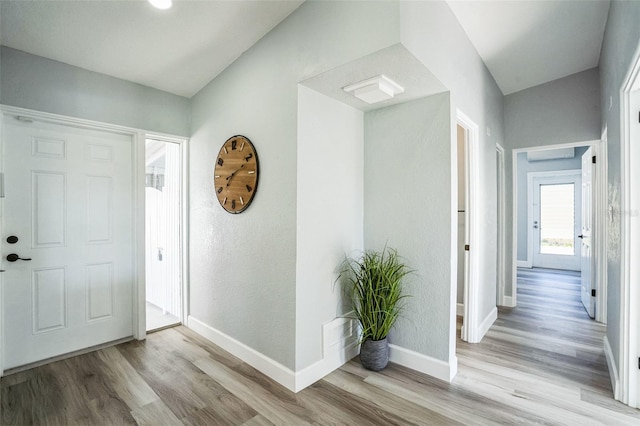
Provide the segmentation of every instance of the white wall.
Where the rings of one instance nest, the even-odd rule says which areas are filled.
[[[297,154],[298,83],[309,77],[397,43],[399,38],[398,4],[394,2],[306,2],[209,84],[192,99],[192,137],[190,141],[190,175],[191,223],[190,246],[191,289],[190,300],[191,315],[209,327],[222,332],[288,369],[296,369],[296,322],[303,319],[297,318],[296,300],[297,284],[298,174]],[[259,156],[261,172],[258,190],[251,206],[239,216],[222,211],[211,188],[213,164],[222,143],[234,134],[242,134],[253,140]],[[335,252],[335,247],[318,247],[319,252]]]
[[[600,118],[599,113],[600,99],[598,82],[599,74],[598,69],[594,68],[547,83],[505,96],[504,103],[506,195],[506,233],[513,229],[513,216],[518,213],[513,211],[513,149],[592,141],[600,138]],[[505,294],[512,295],[512,273],[517,259],[513,259],[513,245],[512,238],[507,237],[505,244],[505,263],[508,270],[505,283]]]
[[[445,93],[365,113],[365,164],[364,168],[365,198],[364,234],[366,249],[382,250],[385,244],[395,249],[416,272],[405,281],[411,298],[407,300],[407,307],[390,336],[390,343],[449,363],[449,320],[455,289],[452,298],[451,253],[456,251],[457,244],[452,238],[452,224],[457,227],[457,218],[451,214],[452,192],[447,190],[452,182],[452,155],[449,94]]]
[[[451,115],[455,117],[458,108],[479,126],[478,157],[479,167],[478,192],[479,236],[477,249],[479,264],[480,299],[478,314],[480,322],[489,316],[496,306],[497,218],[496,165],[496,143],[503,144],[503,95],[447,3],[442,1],[403,1],[400,8],[401,24],[401,39],[406,48],[420,60],[450,91],[450,101]],[[448,286],[452,292],[450,300],[455,302],[456,294],[457,257],[456,244],[452,244],[447,259],[450,272],[448,282],[438,284]],[[431,328],[446,328],[450,331],[448,355],[451,359],[455,354],[455,307],[453,303],[448,323],[433,323]],[[452,219],[456,213],[457,176],[453,176],[450,181],[451,186],[441,185],[438,190],[454,193],[448,205],[438,208],[447,209]],[[457,225],[456,220],[450,219],[451,241],[456,241]],[[455,119],[450,122],[450,143],[455,143]],[[455,162],[456,153],[452,151],[448,162]],[[450,173],[456,174],[450,166]]]
[[[322,359],[322,325],[349,311],[342,304],[340,288],[335,282],[338,274],[336,269],[347,256],[363,250],[363,155],[364,129],[362,112],[303,86],[299,86],[298,95],[297,193],[296,332],[296,372]]]
[[[0,92],[0,103],[13,106],[125,126],[157,132],[181,136],[189,136],[189,99],[155,89],[30,54],[1,45],[0,50],[1,65]]]
[[[601,126],[608,129],[608,169],[609,203],[607,210],[612,213],[607,224],[607,249],[608,253],[607,280],[608,285],[607,296],[607,335],[616,364],[620,368],[620,312],[621,308],[620,289],[620,264],[621,254],[619,244],[619,238],[621,230],[621,210],[620,199],[621,167],[621,155],[620,90],[640,42],[640,1],[612,1],[610,8],[600,59],[600,86],[601,102],[600,106]]]

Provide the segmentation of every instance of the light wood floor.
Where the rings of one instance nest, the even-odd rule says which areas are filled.
[[[147,332],[158,330],[164,328],[175,325],[180,324],[180,319],[177,317],[167,312],[163,312],[161,308],[147,301],[146,304],[146,322]]]
[[[548,271],[525,271],[519,278],[518,309],[500,309],[499,318],[481,344],[472,345],[458,341],[459,373],[451,384],[393,365],[378,374],[364,370],[356,359],[300,393],[294,394],[184,327],[178,327],[150,334],[145,342],[134,341],[12,375],[1,379],[1,421],[3,425],[24,424],[73,424],[226,425],[267,425],[344,424],[353,425],[528,424],[607,425],[640,424],[640,412],[613,400],[602,345],[604,327],[588,319],[580,305],[577,276]]]

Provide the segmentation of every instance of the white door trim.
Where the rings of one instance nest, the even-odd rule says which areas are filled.
[[[527,232],[527,263],[529,268],[533,267],[534,246],[533,229],[531,225],[533,222],[534,212],[532,208],[534,192],[534,181],[536,178],[569,177],[576,177],[581,178],[582,173],[580,169],[571,169],[569,170],[548,171],[542,172],[528,172],[527,175]],[[581,189],[576,187],[576,190]]]
[[[134,198],[132,207],[134,216],[132,234],[134,238],[134,251],[136,255],[133,264],[133,275],[136,279],[132,288],[134,301],[132,310],[133,326],[132,334],[135,339],[141,340],[146,337],[146,326],[144,302],[145,298],[145,262],[144,249],[145,245],[144,234],[145,230],[144,213],[144,190],[145,182],[144,151],[145,131],[133,128],[89,120],[5,105],[0,105],[0,114],[24,118],[36,121],[119,134],[131,137],[134,184],[133,193]],[[4,373],[4,367],[2,355],[4,351],[4,341],[3,324],[0,322],[0,376]],[[155,137],[186,141],[186,138],[173,135],[153,133]],[[0,310],[2,307],[2,296],[0,291]],[[3,148],[3,142],[0,137],[0,144]],[[188,174],[186,167],[182,172]],[[189,282],[185,281],[185,288]],[[0,311],[0,321],[2,316]]]
[[[478,317],[479,305],[479,285],[477,281],[479,276],[479,266],[477,258],[478,231],[478,211],[479,154],[478,150],[479,128],[470,118],[461,111],[457,109],[457,124],[464,128],[466,135],[465,139],[466,203],[465,240],[471,249],[465,252],[466,259],[464,288],[464,312],[462,334],[462,340],[472,343],[478,343],[482,338],[480,327],[480,321]],[[455,306],[456,302],[455,297],[451,302]],[[457,211],[453,217],[457,219]]]
[[[615,395],[615,398],[633,407],[640,406],[640,379],[637,367],[640,327],[638,326],[640,302],[640,290],[637,284],[640,277],[640,266],[636,260],[640,254],[640,225],[638,221],[640,205],[640,188],[637,183],[640,178],[640,171],[637,166],[640,156],[640,150],[635,142],[640,136],[640,131],[635,120],[639,114],[632,109],[632,93],[640,88],[640,48],[637,49],[631,66],[622,86],[620,94],[621,104],[621,195],[619,212],[614,211],[615,206],[611,206],[611,216],[620,215],[620,247],[621,253],[620,264],[620,334],[619,363],[620,395]]]
[[[505,296],[505,276],[506,272],[505,265],[505,251],[506,229],[505,219],[506,217],[506,186],[505,181],[506,177],[505,170],[505,150],[500,144],[496,144],[496,151],[498,155],[497,162],[497,176],[498,180],[497,185],[497,269],[497,304],[501,306],[506,306]]]
[[[599,147],[602,141],[596,140],[578,142],[544,146],[512,149],[512,189],[513,193],[512,202],[512,255],[513,263],[506,267],[511,268],[512,284],[512,292],[511,299],[513,307],[517,306],[517,239],[518,223],[517,212],[518,192],[517,188],[518,184],[517,157],[519,153],[525,153],[531,151],[541,151],[545,150],[571,147],[594,146]],[[593,205],[594,211],[594,224],[602,223],[606,218],[602,199],[596,198]],[[604,191],[606,194],[606,179],[603,179],[601,168],[597,166],[593,184],[596,188],[596,191]],[[606,260],[606,239],[594,239],[594,256],[602,257]],[[598,270],[595,284],[598,293],[605,287],[606,279],[603,279]],[[596,148],[599,155],[601,148]],[[596,165],[603,162],[597,161]],[[596,229],[595,232],[601,232]]]

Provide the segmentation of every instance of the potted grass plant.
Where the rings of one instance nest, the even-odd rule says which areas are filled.
[[[360,349],[360,359],[363,366],[368,369],[376,371],[382,370],[388,364],[389,356],[388,335],[403,308],[404,300],[408,296],[405,292],[403,286],[403,278],[412,271],[406,266],[398,255],[396,250],[385,246],[382,252],[367,250],[359,257],[355,258],[347,257],[343,265],[339,279],[348,303],[353,311],[353,318],[357,320],[361,328]]]

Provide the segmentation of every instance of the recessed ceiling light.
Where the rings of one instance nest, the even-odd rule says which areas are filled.
[[[172,0],[148,0],[150,4],[159,9],[167,9],[171,8],[172,4]]]
[[[349,85],[343,88],[343,90],[354,95],[354,96],[367,103],[372,104],[393,98],[397,94],[404,93],[404,88],[384,75],[380,75],[360,82]]]

